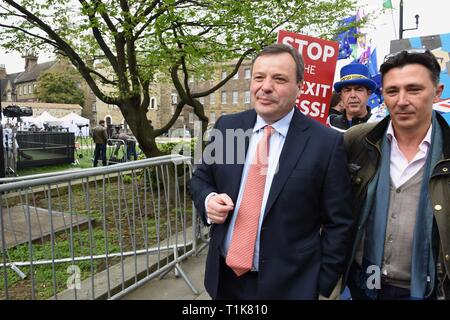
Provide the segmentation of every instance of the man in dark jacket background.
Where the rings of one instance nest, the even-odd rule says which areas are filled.
[[[341,78],[340,81],[335,83],[334,86],[335,91],[339,93],[344,107],[343,113],[339,115],[330,114],[329,120],[329,126],[339,131],[344,131],[355,125],[367,122],[371,115],[370,109],[367,105],[370,96],[377,86],[375,82],[370,79],[368,68],[364,65],[356,63],[352,63],[341,68],[340,74]]]
[[[107,166],[106,155],[106,148],[107,138],[108,140],[106,129],[104,126],[105,122],[104,120],[100,120],[98,125],[94,128],[92,134],[95,145],[94,157],[94,161],[93,166],[96,167],[98,162],[99,158],[101,158],[103,166]]]

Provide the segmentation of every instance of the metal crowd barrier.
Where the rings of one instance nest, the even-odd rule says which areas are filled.
[[[0,179],[0,249],[0,299],[116,299],[121,297],[155,277],[162,277],[171,271],[182,277],[193,292],[198,292],[180,266],[180,261],[201,250],[198,241],[204,238],[191,200],[187,193],[187,184],[192,172],[190,157],[175,155],[123,163],[110,166],[66,172],[5,179]]]

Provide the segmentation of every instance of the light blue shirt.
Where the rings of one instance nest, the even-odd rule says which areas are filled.
[[[259,270],[259,255],[260,233],[266,205],[272,182],[274,176],[277,172],[279,159],[285,140],[294,111],[293,108],[289,113],[279,120],[271,125],[274,129],[274,131],[271,136],[269,144],[268,173],[266,177],[265,187],[261,209],[255,246],[252,272]],[[244,166],[241,180],[239,192],[234,211],[225,239],[222,253],[225,258],[230,245],[236,220],[239,210],[248,174],[249,168],[255,154],[257,145],[259,141],[264,135],[264,127],[268,125],[258,114],[257,119],[253,130],[253,134],[250,140],[247,155]]]

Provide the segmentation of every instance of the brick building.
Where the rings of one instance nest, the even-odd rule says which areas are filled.
[[[2,102],[38,102],[35,92],[35,89],[37,85],[37,80],[42,73],[49,71],[58,71],[63,72],[66,70],[73,69],[73,67],[68,61],[61,59],[42,63],[38,63],[38,58],[33,55],[27,55],[23,57],[25,61],[25,70],[22,72],[11,74],[7,74],[7,71],[4,65],[0,65],[0,84],[1,90],[0,94]],[[93,120],[93,108],[95,108],[95,97],[94,95],[82,77],[77,78],[79,88],[84,92],[85,100],[81,114],[82,116],[89,119]]]

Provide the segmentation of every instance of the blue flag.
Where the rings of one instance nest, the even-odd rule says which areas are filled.
[[[370,55],[370,57],[368,61],[367,66],[368,67],[370,76],[373,77],[377,75],[378,73],[377,59],[376,52],[376,48],[375,48]]]
[[[339,42],[339,48],[338,59],[346,59],[351,55],[352,51],[352,45],[355,45],[357,42],[356,36],[355,36],[357,32],[356,27],[351,27],[348,31],[338,34],[335,39]],[[356,21],[356,15],[343,19],[340,24],[340,27],[345,27]]]

